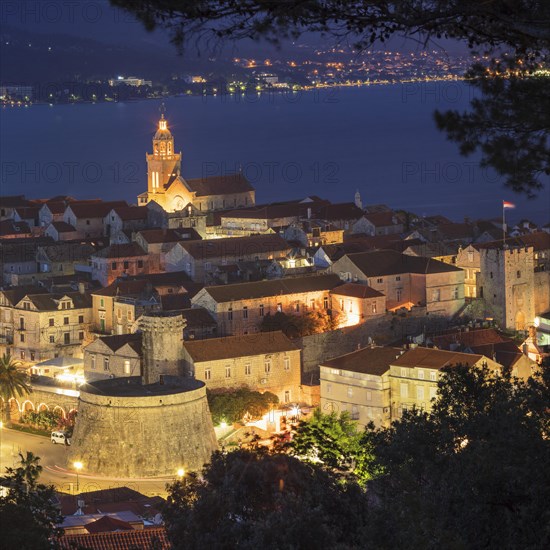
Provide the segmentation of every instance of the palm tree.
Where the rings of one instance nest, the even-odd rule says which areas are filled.
[[[14,360],[9,353],[3,355],[0,359],[0,396],[3,398],[5,406],[5,421],[7,425],[11,422],[10,399],[17,397],[21,397],[32,391],[27,381],[27,374],[18,369],[19,362]]]

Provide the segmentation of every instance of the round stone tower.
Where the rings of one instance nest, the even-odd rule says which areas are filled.
[[[185,323],[182,316],[160,315],[145,315],[141,323],[143,335],[142,377],[126,377],[98,381],[81,386],[77,417],[68,459],[70,463],[78,461],[83,464],[84,471],[108,477],[138,478],[174,475],[180,469],[199,471],[218,447],[207,401],[205,384],[193,378],[173,375],[182,373],[182,336]]]
[[[142,334],[142,365],[147,368],[142,368],[142,376],[144,385],[158,382],[161,374],[176,376],[184,376],[183,333],[186,322],[181,314],[172,314],[165,312],[149,313],[141,317],[139,324]]]

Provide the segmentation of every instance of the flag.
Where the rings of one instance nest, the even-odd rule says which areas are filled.
[[[515,204],[511,203],[512,202],[504,201],[503,199],[503,209],[510,208],[508,209],[515,208]]]

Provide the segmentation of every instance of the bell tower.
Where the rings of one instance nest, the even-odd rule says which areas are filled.
[[[158,200],[160,195],[164,195],[166,186],[171,180],[180,175],[181,165],[181,153],[174,153],[174,139],[167,125],[167,121],[164,116],[164,105],[161,108],[161,117],[158,123],[158,128],[153,138],[153,153],[146,155],[148,170],[148,190],[149,200],[156,200],[160,204],[164,203],[162,199]]]

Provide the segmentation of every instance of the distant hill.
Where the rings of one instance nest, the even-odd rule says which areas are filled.
[[[0,80],[3,84],[12,83],[33,85],[64,81],[71,82],[84,82],[108,79],[121,74],[126,76],[133,75],[158,82],[167,82],[174,76],[189,73],[207,74],[211,73],[222,74],[235,70],[229,62],[198,57],[189,51],[184,57],[177,54],[173,47],[163,45],[157,50],[150,48],[141,48],[110,44],[94,40],[61,34],[40,34],[13,27],[3,26],[0,31]]]

